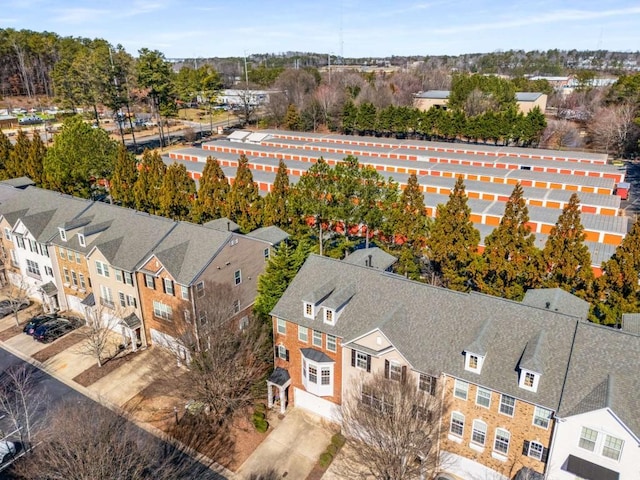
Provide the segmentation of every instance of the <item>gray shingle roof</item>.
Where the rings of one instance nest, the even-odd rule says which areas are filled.
[[[397,258],[394,256],[377,247],[371,247],[362,249],[356,250],[344,258],[343,261],[347,263],[363,266],[367,266],[381,270],[386,270],[397,262]],[[367,264],[370,260],[370,264]]]
[[[259,228],[247,234],[246,236],[262,240],[272,245],[276,245],[289,238],[289,234],[284,231],[276,226],[268,226]]]
[[[622,315],[622,329],[627,332],[633,334],[640,335],[640,313],[628,313]]]
[[[522,302],[523,304],[542,309],[546,309],[583,319],[587,319],[590,307],[589,303],[559,288],[543,288],[539,289],[531,289],[526,292]]]
[[[479,330],[473,341],[464,351],[472,353],[479,355],[484,356],[486,355],[493,339],[490,335],[491,331],[491,319],[487,319],[482,325]]]
[[[240,229],[239,225],[231,220],[225,217],[217,219],[202,224],[206,227],[212,229],[221,231],[238,232]]]
[[[416,370],[426,373],[445,373],[554,410],[558,407],[576,321],[576,319],[553,311],[530,307],[520,303],[478,294],[466,294],[411,281],[400,276],[323,257],[311,255],[271,313],[277,317],[340,337],[347,343],[378,328]],[[303,300],[310,301],[311,293],[317,290],[318,278],[329,279],[318,296],[353,285],[355,292],[333,327],[319,319],[306,319],[303,314]],[[553,329],[553,334],[545,337],[546,349],[542,375],[537,393],[518,388],[518,365],[529,341],[541,331]],[[493,339],[486,347],[486,354],[480,375],[465,370],[463,351],[477,339],[478,333],[490,317],[491,321],[486,328],[486,337]]]
[[[173,230],[154,248],[153,253],[171,275],[175,281],[183,285],[190,285],[204,268],[213,260],[223,246],[233,237],[233,233],[214,229],[201,225],[192,224],[187,222],[179,222]]]
[[[520,368],[525,369],[540,374],[544,373],[545,358],[547,353],[545,350],[547,343],[545,339],[546,334],[544,331],[540,331],[531,339],[527,343],[523,354],[519,364]]]
[[[20,189],[30,186],[34,186],[35,182],[28,177],[24,176],[5,180],[1,183]]]
[[[558,414],[560,418],[609,407],[640,440],[640,398],[637,394],[640,389],[640,336],[631,334],[624,331],[585,322],[579,322],[575,337],[573,352],[567,372],[566,384]]]
[[[324,353],[316,349],[310,348],[301,348],[301,352],[304,357],[312,361],[321,363],[334,362],[334,360]]]

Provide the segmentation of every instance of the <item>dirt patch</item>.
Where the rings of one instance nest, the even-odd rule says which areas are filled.
[[[89,386],[120,367],[136,358],[142,351],[140,349],[139,351],[122,353],[114,358],[105,361],[101,367],[95,364],[72,379],[73,381],[85,387]]]
[[[0,341],[5,341],[23,332],[23,327],[14,325],[4,330],[0,331]]]
[[[323,468],[318,464],[316,462],[316,464],[312,470],[306,478],[306,480],[321,480],[326,471],[327,470]]]
[[[79,332],[71,332],[44,349],[31,356],[36,360],[43,363],[45,362],[54,356],[64,351],[82,341],[83,337]]]

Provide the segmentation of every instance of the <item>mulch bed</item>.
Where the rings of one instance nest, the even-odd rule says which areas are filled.
[[[0,341],[5,341],[23,332],[23,327],[14,325],[4,330],[0,331]]]
[[[307,477],[306,476],[306,480],[321,480],[321,479],[326,472],[326,469],[321,467],[317,462],[314,467]]]
[[[32,355],[34,359],[40,362],[45,362],[54,356],[64,351],[83,340],[83,336],[76,332],[71,332],[53,343],[49,346],[39,351]]]
[[[72,379],[77,383],[85,387],[89,386],[120,367],[136,358],[143,350],[139,350],[136,352],[131,352],[121,353],[120,355],[108,360],[104,361],[102,367],[97,366],[97,362],[92,366]]]

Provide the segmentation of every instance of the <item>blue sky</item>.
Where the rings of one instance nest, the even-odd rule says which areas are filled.
[[[636,0],[558,0],[554,1],[498,0],[476,0],[426,1],[414,0],[249,0],[224,1],[212,0],[104,0],[100,1],[42,0],[0,0],[0,27],[55,32],[64,36],[101,37],[114,44],[121,44],[133,55],[142,47],[161,50],[167,58],[184,57],[239,56],[249,53],[276,53],[288,51],[330,52],[347,56],[429,55],[471,53],[515,49],[604,49],[622,51],[640,50],[640,3]]]

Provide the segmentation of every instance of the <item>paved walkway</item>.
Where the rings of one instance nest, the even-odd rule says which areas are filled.
[[[298,408],[292,408],[287,413],[285,417],[241,466],[237,472],[239,478],[247,479],[253,474],[267,473],[266,468],[271,468],[277,473],[279,478],[302,480],[307,477],[315,465],[320,455],[331,441],[332,431],[324,425],[318,416]]]

